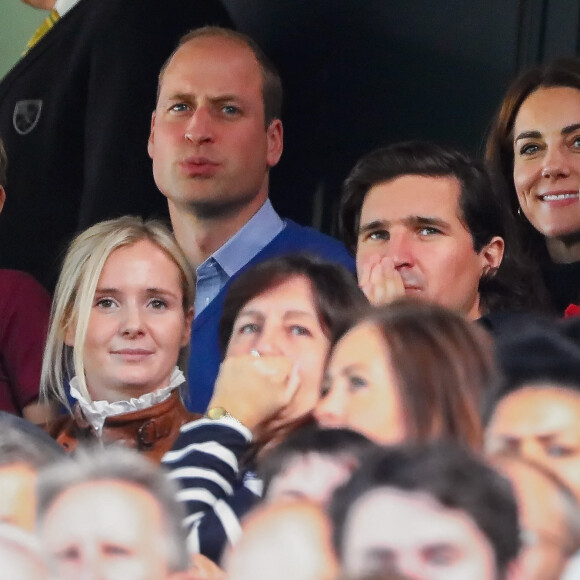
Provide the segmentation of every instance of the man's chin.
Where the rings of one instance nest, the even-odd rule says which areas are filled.
[[[193,200],[189,205],[194,210],[195,214],[199,219],[210,220],[220,219],[238,215],[242,209],[248,205],[254,200],[256,196],[246,196],[241,198],[229,199]]]

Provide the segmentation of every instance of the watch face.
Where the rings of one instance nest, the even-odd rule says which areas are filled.
[[[214,420],[223,418],[227,413],[224,407],[214,407],[210,409],[209,409],[207,413],[207,415],[210,419]]]

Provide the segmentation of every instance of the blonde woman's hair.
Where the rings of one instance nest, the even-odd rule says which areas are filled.
[[[87,400],[91,400],[85,378],[83,355],[89,318],[99,278],[106,261],[115,249],[132,245],[143,240],[149,241],[161,249],[176,265],[180,272],[184,313],[193,307],[195,287],[191,270],[186,258],[169,229],[161,221],[147,220],[132,215],[97,223],[78,235],[69,246],[55,290],[47,339],[41,371],[41,396],[45,399],[57,399],[70,409],[64,383],[76,375],[79,381],[79,391]],[[65,336],[71,325],[75,325],[74,348],[65,344]],[[185,371],[189,349],[185,347],[180,351],[179,364]]]

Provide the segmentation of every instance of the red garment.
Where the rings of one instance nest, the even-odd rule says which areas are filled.
[[[22,415],[22,409],[38,397],[42,359],[49,319],[51,302],[50,295],[36,280],[26,273],[7,269],[0,269],[0,410]]]
[[[575,317],[580,315],[580,306],[579,306],[575,304],[570,304],[566,309],[565,311],[564,318],[568,318]]]

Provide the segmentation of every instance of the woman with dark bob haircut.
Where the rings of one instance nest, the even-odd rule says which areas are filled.
[[[486,156],[488,161],[502,174],[509,186],[512,213],[518,217],[531,254],[540,264],[545,282],[555,307],[560,313],[571,303],[578,303],[580,298],[580,73],[580,59],[567,58],[533,68],[523,73],[509,88],[496,117],[487,142]]]
[[[376,442],[383,444],[397,444],[403,442],[426,442],[441,438],[459,441],[477,450],[481,448],[483,439],[479,408],[484,393],[496,378],[491,340],[484,330],[455,313],[436,305],[409,299],[402,299],[360,317],[333,345],[321,390],[321,398],[315,409],[315,416],[322,427],[346,427],[360,432]]]
[[[217,561],[226,542],[235,539],[240,529],[236,518],[242,515],[257,501],[256,478],[246,467],[250,450],[270,448],[309,417],[318,399],[324,367],[331,341],[345,329],[358,312],[370,306],[352,274],[342,267],[307,255],[290,255],[265,261],[242,273],[232,284],[225,299],[219,335],[224,356],[206,416],[183,427],[179,439],[163,461],[173,477],[181,483],[188,516],[186,523],[191,530],[190,537],[195,550]]]

